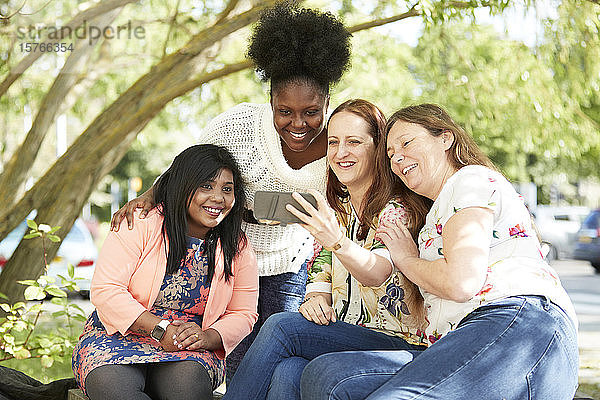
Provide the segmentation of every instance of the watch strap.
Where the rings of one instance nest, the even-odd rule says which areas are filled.
[[[150,334],[151,337],[160,342],[164,336],[166,332],[167,327],[171,324],[169,320],[162,320],[157,324],[155,325]]]
[[[330,251],[336,251],[340,249],[342,245],[343,240],[347,237],[342,233],[340,238],[331,246],[323,246],[324,249]]]

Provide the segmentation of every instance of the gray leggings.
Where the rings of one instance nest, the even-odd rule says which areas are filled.
[[[96,368],[89,373],[85,381],[85,386],[88,397],[92,400],[143,399],[167,399],[171,400],[178,399],[185,399],[208,400],[212,399],[212,384],[208,373],[202,364],[195,361],[178,361],[157,363],[118,365],[107,365]]]

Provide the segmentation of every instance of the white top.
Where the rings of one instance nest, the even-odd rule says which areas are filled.
[[[317,189],[324,194],[326,183],[326,157],[317,160],[297,170],[291,168],[283,156],[280,137],[274,127],[272,111],[270,104],[258,104],[242,103],[219,115],[210,122],[200,136],[200,142],[219,145],[228,149],[237,161],[246,184],[247,208],[253,209],[254,192],[258,191],[305,192],[309,189]],[[243,223],[242,227],[256,252],[258,263],[258,271],[261,276],[274,275],[289,272],[297,273],[305,260],[314,254],[313,237],[297,223],[282,227]]]
[[[469,313],[480,306],[505,297],[519,295],[543,295],[562,308],[577,326],[577,320],[573,306],[556,273],[543,259],[538,239],[532,226],[530,215],[525,206],[522,198],[506,178],[499,173],[482,166],[465,166],[448,179],[427,215],[425,224],[418,237],[420,257],[432,261],[443,257],[443,244],[442,235],[443,227],[451,216],[460,210],[469,207],[481,207],[491,209],[494,214],[494,228],[489,234],[491,241],[486,281],[481,291],[467,302],[459,303],[442,299],[432,294],[422,291],[430,323],[426,331],[429,341],[433,342],[456,326]]]

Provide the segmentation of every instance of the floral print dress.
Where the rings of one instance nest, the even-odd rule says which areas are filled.
[[[427,215],[425,224],[419,234],[418,240],[420,257],[432,261],[444,257],[443,231],[449,219],[460,210],[471,207],[487,208],[493,212],[493,228],[489,233],[490,245],[485,283],[479,292],[467,302],[459,303],[444,299],[422,290],[429,322],[426,332],[428,342],[433,343],[448,332],[456,328],[460,321],[472,311],[495,300],[517,295],[538,295],[545,296],[563,309],[577,325],[574,308],[556,273],[544,260],[540,248],[540,244],[531,223],[531,217],[525,206],[523,199],[503,175],[484,166],[470,165],[460,169],[447,180]]]
[[[73,354],[72,367],[79,385],[85,392],[85,380],[89,372],[98,367],[111,364],[135,364],[192,360],[201,363],[209,373],[214,389],[223,382],[225,373],[225,361],[217,357],[215,353],[207,350],[199,351],[184,351],[170,352],[164,351],[158,342],[148,336],[141,336],[131,332],[125,336],[118,333],[108,335],[95,310],[88,319]],[[174,274],[165,274],[157,299],[149,312],[164,319],[194,322],[201,326],[204,312],[210,288],[207,272],[208,268],[207,258],[204,254],[204,242],[200,239],[189,237],[187,253],[180,269]]]

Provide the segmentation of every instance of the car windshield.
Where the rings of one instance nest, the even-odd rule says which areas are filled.
[[[594,212],[593,212],[587,217],[583,223],[583,227],[587,229],[598,229],[600,226],[600,211],[596,211]]]
[[[75,224],[70,231],[65,239],[66,240],[74,242],[85,242],[85,237],[83,233],[79,227]]]
[[[15,229],[8,234],[7,237],[8,238],[12,240],[15,240],[20,241],[24,234],[27,229],[26,221],[23,221],[22,223],[18,225]]]

